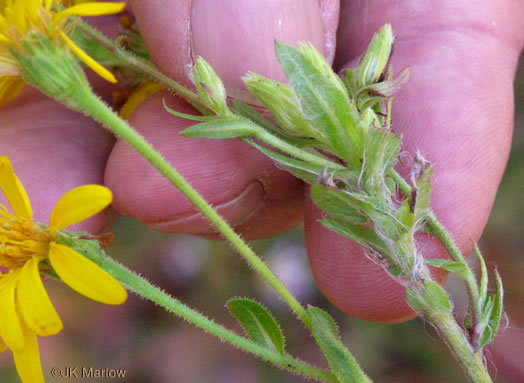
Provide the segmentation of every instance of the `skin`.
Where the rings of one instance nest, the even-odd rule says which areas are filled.
[[[276,63],[273,51],[273,38],[292,43],[302,40],[312,41],[334,64],[336,71],[356,61],[379,26],[390,21],[397,37],[393,65],[397,71],[409,64],[411,68],[411,82],[395,98],[392,130],[403,135],[406,164],[398,170],[407,173],[413,153],[418,150],[435,165],[433,209],[466,254],[471,250],[473,240],[478,240],[486,222],[508,155],[513,123],[513,76],[524,38],[524,4],[521,0],[479,1],[473,8],[467,0],[454,1],[452,6],[426,2],[400,1],[389,7],[385,1],[364,0],[342,1],[311,1],[297,9],[292,0],[251,1],[241,5],[228,1],[166,1],[162,7],[151,7],[150,1],[129,1],[154,61],[161,71],[188,85],[187,72],[193,59],[200,55],[210,61],[234,95],[245,97],[239,78],[249,69],[281,81],[285,78]],[[271,161],[239,141],[231,140],[220,141],[183,138],[176,133],[191,124],[165,113],[160,102],[163,96],[171,107],[187,112],[191,108],[177,99],[164,94],[154,96],[142,104],[130,118],[130,123],[150,140],[183,175],[247,238],[270,236],[287,230],[305,218],[308,255],[317,285],[334,304],[347,314],[370,320],[392,323],[411,319],[415,315],[404,302],[402,289],[379,268],[364,257],[362,251],[352,243],[323,229],[317,221],[320,214],[307,197],[307,191],[303,184],[275,167]],[[88,183],[105,183],[115,194],[114,206],[121,214],[133,216],[155,229],[172,232],[212,233],[212,228],[159,174],[124,143],[114,139],[89,119],[67,110],[31,89],[0,112],[0,153],[11,157],[18,175],[31,197],[37,219],[45,222],[58,197],[73,187]],[[419,238],[424,255],[444,257],[442,249],[429,238]],[[98,216],[85,223],[82,228],[94,231],[103,230],[107,217]],[[108,95],[105,84],[98,89]]]

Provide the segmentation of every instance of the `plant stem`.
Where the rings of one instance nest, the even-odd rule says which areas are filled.
[[[261,128],[257,130],[255,137],[256,138],[271,145],[272,146],[298,159],[302,160],[311,164],[322,166],[326,166],[332,169],[345,169],[344,166],[327,159],[320,157],[308,152],[288,143],[265,130]]]
[[[455,261],[465,265],[466,274],[463,278],[467,287],[470,302],[472,309],[473,320],[476,324],[480,319],[481,315],[479,301],[480,303],[480,296],[476,279],[474,274],[470,267],[465,260],[460,250],[452,238],[450,234],[442,224],[436,217],[432,210],[426,218],[427,225],[429,229],[429,233],[435,236],[440,241],[447,251],[451,258]],[[391,170],[390,175],[398,186],[401,191],[406,197],[410,195],[411,191],[411,187],[399,173],[394,170]]]
[[[98,264],[118,280],[128,290],[152,302],[210,334],[240,349],[260,357],[285,370],[323,382],[337,382],[336,377],[328,371],[310,365],[287,355],[283,355],[275,351],[260,345],[218,324],[187,306],[158,288],[109,257],[96,256],[92,252],[85,255]]]
[[[136,150],[150,163],[166,177],[174,186],[178,188],[199,211],[210,220],[216,228],[232,245],[253,269],[269,283],[307,327],[311,330],[311,319],[302,306],[283,284],[230,226],[211,206],[155,149],[138,133],[133,129],[110,108],[93,93],[89,90],[77,98],[81,106],[80,111],[100,122],[117,136],[125,141]]]
[[[445,341],[461,367],[470,381],[474,383],[491,383],[492,381],[484,365],[480,354],[474,352],[462,329],[460,328],[452,314],[453,313],[440,311],[436,312],[432,312],[429,308],[425,315],[425,319],[435,327]]]

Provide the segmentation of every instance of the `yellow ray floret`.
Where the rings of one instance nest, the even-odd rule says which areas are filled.
[[[10,160],[5,156],[0,156],[0,187],[12,209],[12,215],[0,204],[0,234],[3,243],[0,249],[0,265],[10,270],[0,275],[0,352],[7,348],[12,350],[19,375],[24,383],[43,382],[37,339],[37,336],[47,336],[57,334],[63,327],[62,321],[54,308],[44,287],[40,274],[40,263],[50,265],[61,280],[76,291],[94,300],[108,304],[121,304],[127,299],[127,293],[117,280],[96,264],[71,248],[56,242],[57,231],[91,217],[106,208],[112,201],[111,190],[99,185],[88,185],[75,188],[62,196],[51,213],[49,229],[32,221],[32,209],[26,192],[13,170]]]

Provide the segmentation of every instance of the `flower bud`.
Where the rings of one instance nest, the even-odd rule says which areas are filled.
[[[219,116],[230,116],[231,114],[227,105],[226,100],[227,95],[223,84],[221,80],[217,75],[209,64],[201,56],[197,60],[193,69],[194,82],[201,100],[205,105]]]
[[[311,137],[312,133],[308,122],[304,117],[300,109],[298,99],[291,87],[286,84],[271,80],[260,75],[251,72],[242,79],[248,88],[255,95],[273,115],[283,130],[290,135],[298,137]]]
[[[392,29],[390,24],[386,24],[374,35],[368,48],[354,72],[351,79],[356,89],[360,89],[364,87],[372,84],[378,81],[384,73],[387,68],[392,51],[394,39]]]
[[[24,50],[22,51],[12,49],[11,53],[19,63],[24,80],[29,84],[37,88],[50,97],[70,107],[77,108],[75,99],[82,93],[82,90],[89,91],[90,86],[80,65],[73,56],[69,50],[55,44],[45,35],[40,33],[33,33],[29,37],[23,44]]]

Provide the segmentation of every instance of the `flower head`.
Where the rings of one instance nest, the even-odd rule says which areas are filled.
[[[121,12],[126,4],[122,2],[83,2],[64,9],[62,0],[0,0],[0,106],[10,101],[19,93],[23,86],[22,71],[19,63],[13,52],[21,53],[25,51],[28,43],[40,36],[45,36],[56,44],[61,45],[70,50],[89,67],[102,77],[111,82],[116,82],[115,76],[88,55],[69,38],[67,34],[74,25],[70,21],[70,16],[93,16],[113,14]],[[66,5],[74,2],[70,1]]]
[[[27,194],[13,170],[8,157],[0,156],[0,187],[11,207],[12,213],[0,204],[0,264],[7,272],[0,272],[0,305],[2,313],[0,317],[0,352],[7,347],[13,351],[16,366],[23,383],[43,382],[37,339],[37,336],[47,336],[56,334],[62,329],[63,325],[46,292],[40,274],[41,269],[53,270],[60,279],[76,291],[94,300],[108,304],[121,304],[127,299],[127,293],[118,281],[97,265],[76,251],[57,242],[57,231],[97,214],[112,202],[112,194],[109,189],[98,185],[88,185],[75,188],[63,195],[53,209],[48,227],[34,222],[31,206]]]

